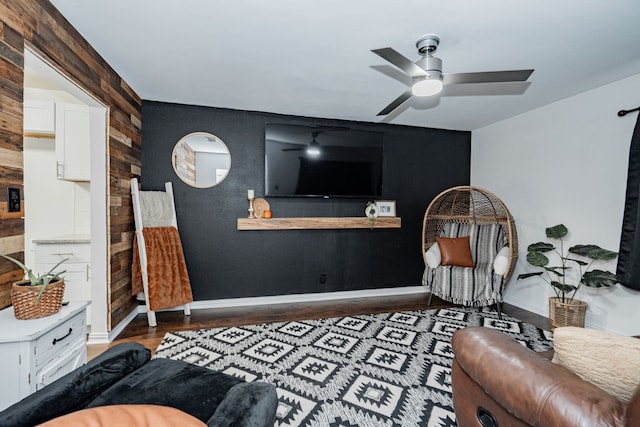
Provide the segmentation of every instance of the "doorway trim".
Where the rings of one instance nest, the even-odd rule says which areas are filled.
[[[89,337],[89,344],[110,342],[109,329],[109,279],[108,236],[109,222],[107,200],[108,202],[108,161],[107,144],[109,108],[60,70],[43,54],[31,45],[25,42],[24,55],[24,63],[32,68],[39,74],[90,107],[90,189],[91,199],[90,203],[91,267],[91,329]]]

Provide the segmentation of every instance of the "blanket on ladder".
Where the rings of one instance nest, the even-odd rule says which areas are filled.
[[[173,227],[151,227],[142,229],[146,251],[149,294],[149,309],[156,310],[178,306],[194,301],[182,246],[177,228]],[[143,291],[142,273],[137,238],[134,236],[133,249],[132,276],[132,295],[138,294]]]

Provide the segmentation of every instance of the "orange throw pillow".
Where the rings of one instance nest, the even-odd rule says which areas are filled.
[[[467,237],[455,238],[435,237],[441,253],[441,265],[447,265],[467,267],[474,267],[473,261],[470,248],[470,239],[468,235]]]
[[[171,407],[152,405],[133,404],[129,405],[112,405],[80,410],[54,419],[39,425],[49,427],[106,427],[121,426],[134,427],[138,426],[171,427],[206,427],[206,424],[191,415]]]

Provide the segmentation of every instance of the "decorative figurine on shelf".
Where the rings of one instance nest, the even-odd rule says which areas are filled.
[[[253,202],[255,198],[255,194],[254,190],[250,189],[249,188],[247,198],[249,202],[248,214],[248,218],[253,219],[255,218],[254,211]]]
[[[373,229],[375,225],[376,218],[378,217],[378,207],[376,203],[372,201],[373,202],[368,202],[366,207],[365,210],[365,214],[369,220],[369,224],[371,229]]]

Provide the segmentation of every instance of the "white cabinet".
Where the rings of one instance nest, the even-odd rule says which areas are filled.
[[[63,301],[91,301],[91,245],[88,237],[69,236],[50,239],[36,239],[32,241],[35,245],[34,254],[34,271],[41,273],[49,272],[60,261],[68,259],[55,270],[66,270],[64,274],[65,288]]]
[[[49,134],[53,135],[55,131],[55,104],[51,101],[45,101],[25,100],[23,106],[23,128],[24,132],[29,132],[39,134]]]
[[[55,138],[57,169],[57,175],[59,179],[74,181],[90,181],[90,111],[87,105],[56,103],[55,124]]]
[[[87,302],[74,302],[62,307],[61,311],[53,315],[39,319],[23,320],[16,319],[12,307],[0,311],[0,369],[2,384],[0,388],[0,411],[84,364],[87,358],[86,336],[87,330],[85,319]]]

